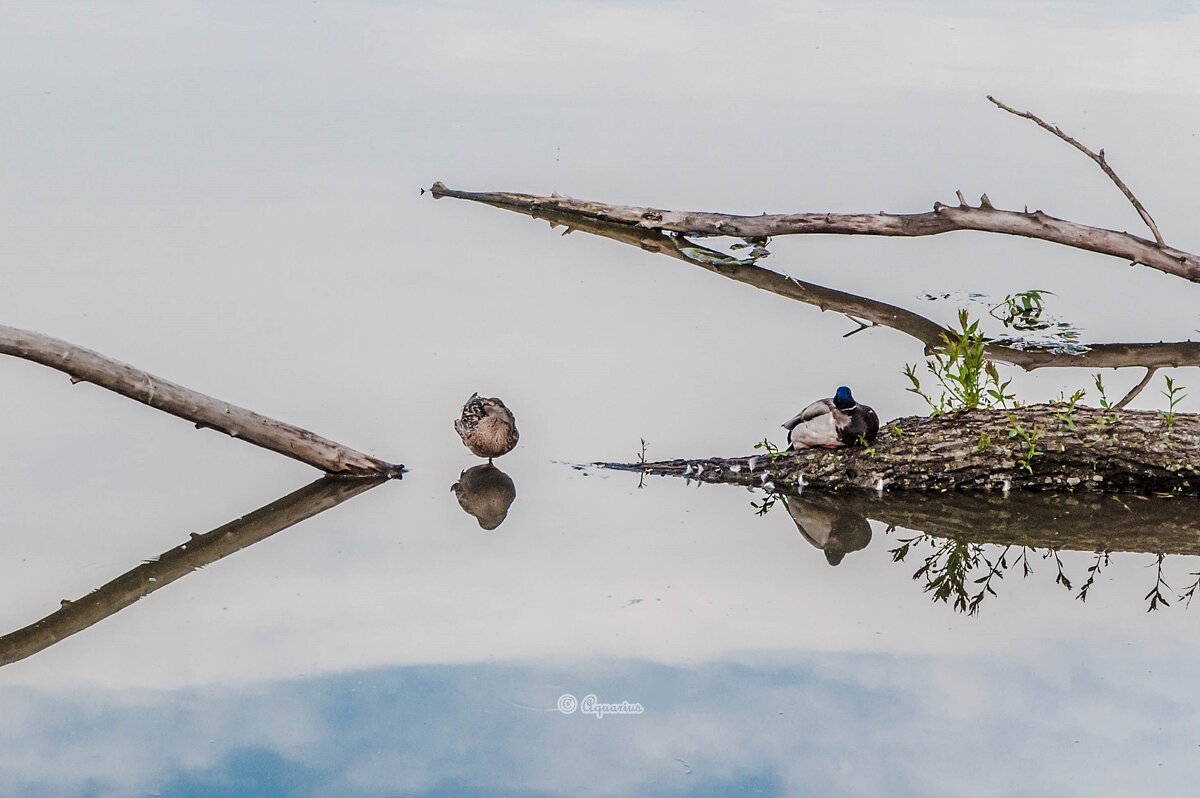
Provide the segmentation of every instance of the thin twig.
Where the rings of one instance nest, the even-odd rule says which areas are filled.
[[[1094,152],[1056,126],[1049,124],[1030,112],[1016,110],[988,94],[987,99],[999,108],[1014,115],[1030,120],[1072,146],[1092,159],[1117,186],[1137,211],[1152,233],[1159,247],[1166,247],[1165,242],[1154,221],[1146,209],[1128,187],[1108,164],[1103,149],[1098,152]]]
[[[1157,371],[1157,367],[1147,367],[1145,377],[1136,385],[1118,402],[1114,405],[1114,409],[1124,409],[1149,383]]]

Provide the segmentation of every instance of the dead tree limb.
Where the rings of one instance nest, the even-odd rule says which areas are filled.
[[[398,479],[403,473],[404,466],[391,464],[319,436],[312,432],[215,399],[87,349],[38,333],[0,325],[0,353],[39,363],[70,375],[73,383],[88,382],[194,423],[199,428],[209,428],[308,464],[334,476],[355,477],[385,476]]]
[[[737,258],[684,237],[553,209],[522,207],[484,201],[489,205],[547,221],[552,229],[560,226],[613,240],[649,252],[673,258],[734,281],[827,311],[842,313],[861,323],[897,330],[919,341],[928,355],[944,345],[943,336],[952,335],[950,330],[928,318],[907,309],[876,300],[808,282],[762,267],[754,258]],[[1088,344],[1085,351],[1069,354],[1035,348],[1023,349],[993,341],[988,343],[988,358],[1030,371],[1045,368],[1111,368],[1142,367],[1151,369],[1200,365],[1200,342],[1114,343]]]
[[[1017,110],[988,94],[987,99],[999,108],[1011,114],[1031,121],[1077,149],[1095,162],[1114,183],[1133,206],[1152,233],[1159,247],[1165,247],[1165,242],[1156,224],[1147,210],[1107,162],[1104,151],[1095,152],[1064,132],[1057,125],[1051,125],[1030,112]]]
[[[238,519],[204,534],[195,534],[183,543],[125,573],[77,600],[62,600],[60,609],[30,625],[0,637],[0,667],[28,657],[105,619],[180,578],[331,508],[382,483],[386,478],[348,480],[325,477]]]
[[[881,491],[1058,491],[1065,492],[1200,495],[1200,414],[1176,414],[1170,425],[1163,414],[1144,411],[1113,412],[1077,407],[1069,413],[1065,407],[1036,405],[1009,412],[980,410],[936,417],[904,417],[885,425],[870,448],[808,449],[773,458],[766,456],[663,461],[647,463],[601,463],[596,466],[655,475],[678,476],[708,482],[795,490],[807,485],[826,490],[853,488]]]
[[[965,204],[950,206],[935,201],[933,211],[914,214],[854,214],[818,212],[751,216],[695,211],[675,211],[646,207],[615,205],[555,195],[545,196],[505,192],[469,192],[452,189],[437,181],[430,190],[435,198],[450,197],[538,212],[555,210],[638,228],[697,236],[726,236],[755,239],[786,235],[825,234],[907,237],[930,236],[960,230],[972,230],[1031,238],[1116,257],[1200,283],[1200,256],[1158,244],[1128,233],[1088,226],[1046,215],[1041,211],[1025,212],[994,209],[988,202],[976,208]]]

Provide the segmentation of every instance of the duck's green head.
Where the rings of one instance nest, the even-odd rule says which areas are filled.
[[[846,386],[842,386],[837,389],[833,400],[834,404],[838,409],[845,410],[855,406],[856,402],[853,397],[850,388]]]

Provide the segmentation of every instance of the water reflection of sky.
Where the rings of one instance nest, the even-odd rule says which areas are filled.
[[[985,92],[1046,115],[1107,154],[1176,246],[1195,251],[1189,174],[1197,173],[1197,15],[1170,3],[1134,19],[1122,7],[1018,4],[948,12],[936,4],[626,4],[543,4],[175,5],[168,8],[12,6],[1,12],[3,283],[0,320],[65,338],[412,467],[414,473],[206,568],[40,654],[0,670],[3,783],[23,795],[212,794],[340,794],[911,793],[1170,792],[1191,773],[1195,612],[1143,613],[1152,555],[1119,554],[1086,604],[1056,586],[1045,563],[1027,581],[1010,576],[976,619],[936,606],[887,554],[889,536],[876,524],[872,545],[832,569],[780,511],[756,519],[742,491],[574,473],[551,460],[632,459],[643,436],[653,457],[744,453],[806,400],[846,381],[887,418],[921,411],[899,371],[920,352],[906,336],[878,329],[843,339],[850,322],[606,240],[556,234],[512,214],[417,195],[436,178],[464,188],[555,191],[608,201],[729,210],[924,210],[955,192],[1134,232],[1139,220],[1093,165],[1043,132],[990,107]],[[0,624],[15,630],[152,556],[307,483],[309,470],[25,363],[1,362]],[[1053,290],[1052,312],[1100,340],[1184,340],[1200,326],[1188,285],[1142,268],[1041,243],[964,233],[917,241],[808,238],[773,242],[769,267],[951,321],[954,303],[920,303],[925,292]],[[475,389],[502,396],[518,415],[523,443],[501,463],[518,488],[506,522],[485,533],[449,490],[470,461],[449,426],[458,406]],[[599,720],[541,711],[566,689],[644,702],[645,716]],[[1015,374],[1014,388],[1036,399],[1091,385],[1082,369]],[[1168,560],[1172,586],[1187,583],[1194,560]],[[1142,375],[1105,375],[1117,396]],[[1091,556],[1065,556],[1078,573]],[[1162,406],[1153,389],[1137,405]]]
[[[7,787],[22,795],[498,795],[955,795],[1088,794],[1092,795],[1171,794],[1181,773],[1195,774],[1195,693],[1180,698],[1171,688],[1192,673],[1178,661],[1127,650],[1118,653],[1052,644],[1033,663],[1009,656],[848,654],[814,654],[680,667],[621,661],[593,664],[486,664],[376,669],[248,687],[205,687],[166,692],[120,691],[52,696],[8,688],[1,765]],[[554,707],[566,692],[643,703],[644,714],[620,716],[563,715]],[[1141,686],[1125,688],[1134,674]]]

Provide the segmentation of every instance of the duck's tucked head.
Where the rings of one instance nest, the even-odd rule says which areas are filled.
[[[856,403],[852,395],[850,387],[842,386],[837,389],[833,400],[834,404],[838,409],[845,410],[854,407]]]

